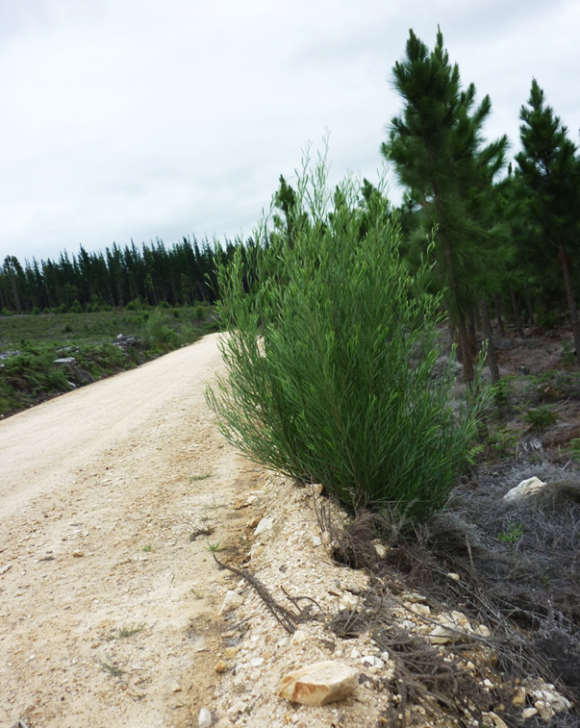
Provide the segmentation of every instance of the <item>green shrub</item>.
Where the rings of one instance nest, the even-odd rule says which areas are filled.
[[[159,351],[170,351],[179,347],[182,343],[180,335],[167,325],[168,317],[163,311],[156,309],[147,319],[145,327],[146,328],[145,341],[146,348],[155,349]]]
[[[438,352],[435,342],[441,298],[428,293],[430,269],[423,261],[415,278],[409,274],[398,253],[401,240],[398,228],[384,216],[384,204],[370,208],[363,227],[358,206],[359,187],[348,181],[341,186],[342,203],[328,215],[324,165],[319,166],[311,176],[307,169],[299,184],[297,208],[293,220],[292,246],[285,235],[273,233],[257,255],[251,256],[239,248],[230,267],[219,266],[220,315],[230,331],[221,346],[228,374],[218,381],[217,390],[207,389],[207,400],[218,416],[218,425],[227,440],[255,460],[298,480],[321,483],[353,512],[362,507],[403,511],[411,521],[420,521],[444,505],[461,469],[466,465],[484,396],[475,397],[454,414],[451,405],[452,374],[450,365],[440,379],[433,375]],[[267,233],[257,230],[254,238],[264,243]]]
[[[498,382],[493,385],[492,392],[493,401],[496,407],[501,408],[507,406],[510,402],[512,392],[512,388],[510,378],[502,377]]]
[[[573,365],[576,361],[576,357],[574,348],[572,344],[564,340],[562,343],[562,348],[561,363],[564,365]]]
[[[576,462],[580,462],[580,438],[573,438],[568,444],[564,452],[569,456]]]
[[[506,428],[499,428],[494,431],[488,433],[486,440],[491,449],[491,453],[493,456],[501,459],[511,457],[515,457],[516,451],[520,436],[520,432]]]
[[[205,318],[205,313],[204,309],[201,305],[197,305],[195,309],[195,318],[198,320],[203,321]]]
[[[525,415],[525,421],[530,425],[532,429],[542,429],[554,424],[557,420],[557,414],[544,405],[534,409],[530,409]]]

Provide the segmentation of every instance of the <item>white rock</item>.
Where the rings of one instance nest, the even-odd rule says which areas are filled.
[[[356,608],[359,601],[357,597],[349,593],[343,593],[339,599],[340,604],[347,609],[351,610]]]
[[[7,564],[1,567],[0,568],[0,575],[2,575],[6,573],[12,568],[12,564]]]
[[[256,668],[262,666],[265,661],[263,657],[259,657],[255,658],[250,659],[250,666]]]
[[[417,603],[411,605],[410,610],[415,613],[421,616],[428,616],[432,613],[428,605]]]
[[[435,645],[444,645],[449,644],[454,641],[455,636],[454,632],[448,628],[441,625],[437,625],[432,631],[430,635],[430,642]]]
[[[351,660],[352,659],[356,659],[360,657],[361,656],[360,653],[356,647],[354,647],[350,655]]]
[[[496,728],[508,728],[507,724],[503,720],[500,716],[493,712],[483,712],[481,716],[491,718]]]
[[[237,608],[242,605],[244,601],[243,597],[233,590],[228,590],[225,597],[224,601],[219,611],[219,615],[222,615],[228,612]]]
[[[425,596],[418,593],[411,593],[406,596],[406,601],[410,603],[421,603],[426,601],[426,597]]]
[[[548,704],[542,700],[537,700],[534,704],[534,706],[540,715],[543,720],[547,722],[550,721],[555,714],[555,710]]]
[[[522,718],[525,720],[537,715],[538,711],[535,707],[527,707],[529,708],[525,708],[522,712]]]
[[[254,535],[257,536],[263,534],[268,531],[272,530],[274,522],[272,518],[262,518],[259,523],[255,530]]]
[[[542,681],[533,681],[532,685],[528,685],[528,691],[536,700],[535,705],[541,715],[543,710],[547,713],[549,709],[555,713],[571,710],[572,705],[568,699],[558,693],[555,689],[553,684],[545,683]],[[538,703],[542,704],[538,708]]]
[[[383,661],[379,658],[374,656],[369,655],[365,655],[360,658],[361,662],[365,667],[374,668],[383,668],[385,665]]]
[[[460,575],[456,573],[451,572],[447,574],[447,577],[455,581],[460,581]]]
[[[210,728],[213,722],[212,715],[210,711],[206,708],[202,708],[199,713],[198,724],[199,728]]]
[[[375,543],[373,544],[375,552],[377,555],[379,559],[385,559],[388,550],[386,546],[384,544],[380,543]]]
[[[251,495],[247,498],[246,502],[251,505],[259,500],[257,496],[255,495]]]
[[[517,499],[534,493],[546,486],[547,484],[535,476],[520,482],[517,486],[508,491],[503,497],[503,501],[512,501]]]
[[[323,485],[319,484],[313,484],[306,486],[307,490],[311,495],[316,496],[320,496],[322,493],[324,489]]]
[[[312,539],[312,545],[315,547],[317,547],[321,545],[322,543],[322,541],[320,537],[318,536],[313,536]]]
[[[292,635],[291,642],[292,645],[297,645],[302,643],[308,640],[308,636],[303,630],[298,630]]]
[[[489,638],[491,635],[491,633],[489,629],[486,625],[481,624],[474,626],[473,630],[476,634],[480,636],[485,638]]]
[[[334,661],[325,661],[310,665],[290,673],[283,677],[277,695],[288,700],[315,707],[342,700],[350,695],[358,685],[358,671],[342,662]]]

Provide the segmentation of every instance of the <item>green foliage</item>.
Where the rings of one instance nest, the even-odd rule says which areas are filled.
[[[154,311],[149,317],[146,324],[146,335],[145,339],[147,348],[156,349],[162,351],[170,351],[179,347],[182,342],[181,338],[177,332],[169,326],[169,319],[167,313],[161,310],[166,307],[160,307]]]
[[[509,529],[504,532],[499,533],[497,537],[499,541],[508,544],[512,548],[520,541],[523,536],[524,530],[522,525],[518,523],[513,523],[509,525]]]
[[[29,350],[3,360],[0,365],[0,414],[8,414],[15,409],[20,409],[30,401],[55,392],[64,392],[69,391],[71,387],[63,370],[53,364],[56,355],[48,351],[41,351]]]
[[[71,382],[76,386],[83,386],[92,379],[98,379],[133,367],[172,348],[171,342],[192,343],[205,333],[216,330],[215,321],[208,321],[193,327],[185,324],[183,320],[166,317],[172,328],[167,341],[146,351],[144,345],[148,334],[142,312],[126,312],[121,316],[103,311],[95,313],[74,314],[22,315],[3,320],[0,332],[0,351],[10,352],[10,356],[0,360],[0,415],[9,415],[65,391],[71,390]],[[135,346],[122,347],[111,343],[121,331],[125,334],[135,336]],[[73,357],[77,365],[64,370],[53,365],[54,360],[62,357]],[[192,317],[193,309],[189,308],[183,319]]]
[[[546,252],[551,250],[551,264],[558,263],[561,271],[568,304],[577,360],[580,361],[580,326],[571,275],[573,257],[577,254],[578,232],[580,228],[580,159],[577,155],[577,147],[568,137],[568,130],[545,102],[544,92],[533,78],[527,106],[522,106],[520,113],[520,136],[523,150],[516,155],[522,187],[528,203],[526,209],[537,226],[538,234],[532,238],[537,255],[543,259],[543,268],[546,268]]]
[[[221,266],[218,273],[222,299],[217,308],[230,333],[221,343],[228,375],[220,380],[217,391],[207,390],[208,402],[217,414],[219,427],[228,440],[253,459],[301,481],[322,483],[328,492],[338,497],[348,508],[398,509],[417,522],[443,506],[460,470],[467,462],[483,398],[475,398],[454,414],[451,405],[451,365],[439,380],[433,375],[437,356],[436,335],[441,299],[427,292],[431,269],[424,262],[412,277],[399,257],[400,236],[397,227],[377,208],[368,212],[366,231],[361,235],[358,184],[344,181],[331,212],[323,162],[311,172],[306,164],[298,185],[294,208],[289,208],[291,235],[270,236],[260,255],[252,257],[238,251],[230,267]],[[265,242],[267,230],[256,230],[255,239]]]
[[[569,342],[563,340],[562,344],[562,348],[563,352],[561,358],[561,363],[564,365],[574,365],[576,358],[574,348]]]
[[[574,438],[568,443],[568,447],[565,450],[566,454],[573,460],[576,462],[580,462],[580,438]]]
[[[532,429],[543,429],[553,424],[557,421],[557,415],[546,404],[535,409],[530,409],[525,415],[524,420],[530,425]]]
[[[511,430],[507,428],[499,428],[490,432],[487,436],[487,442],[490,447],[493,458],[505,459],[506,458],[514,458],[520,435],[517,431]]]
[[[393,70],[393,83],[405,102],[403,113],[391,120],[389,142],[382,145],[382,154],[394,163],[400,182],[408,189],[405,205],[407,211],[416,205],[419,224],[409,242],[409,248],[419,247],[424,255],[426,242],[434,229],[434,285],[442,292],[451,320],[458,330],[461,356],[466,378],[471,380],[474,350],[468,339],[466,317],[474,312],[485,294],[499,291],[510,250],[505,234],[498,222],[493,180],[504,165],[508,142],[506,136],[488,145],[483,145],[483,125],[491,111],[491,101],[487,95],[476,108],[474,84],[462,90],[458,65],[451,64],[439,30],[434,50],[430,51],[411,29],[404,59],[396,63]]]
[[[512,390],[511,381],[507,378],[504,377],[495,384],[492,388],[492,392],[494,404],[499,408],[505,407],[509,404]]]

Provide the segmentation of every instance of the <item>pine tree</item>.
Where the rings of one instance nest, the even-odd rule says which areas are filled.
[[[568,131],[551,107],[545,104],[544,92],[533,78],[528,105],[521,108],[520,117],[523,123],[520,127],[520,135],[523,151],[515,156],[529,201],[528,208],[541,229],[542,245],[551,245],[562,271],[577,358],[580,362],[580,325],[572,284],[570,270],[580,235],[580,159],[576,157],[577,148],[567,136]]]
[[[435,48],[431,52],[411,29],[404,60],[396,63],[393,70],[394,84],[406,103],[403,114],[391,120],[389,142],[382,145],[382,153],[394,163],[401,183],[411,191],[412,198],[422,206],[422,238],[433,229],[436,246],[436,275],[440,286],[448,291],[446,299],[450,318],[457,330],[465,378],[470,382],[473,377],[473,358],[469,341],[467,319],[476,309],[481,298],[484,279],[481,272],[493,270],[490,263],[497,249],[497,239],[484,211],[487,205],[486,195],[490,195],[494,176],[503,167],[507,136],[483,148],[481,133],[483,125],[491,110],[491,102],[488,96],[475,108],[475,85],[462,90],[458,65],[451,65],[443,43],[442,32],[438,30]]]

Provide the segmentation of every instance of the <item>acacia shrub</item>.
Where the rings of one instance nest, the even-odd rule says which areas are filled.
[[[436,342],[437,325],[441,323],[441,296],[429,293],[430,267],[424,260],[415,276],[409,273],[399,255],[400,233],[397,224],[386,217],[378,202],[365,210],[366,224],[361,227],[360,187],[350,179],[341,186],[338,205],[331,209],[323,164],[310,173],[307,166],[299,180],[291,246],[283,233],[271,233],[263,225],[254,236],[263,243],[258,255],[247,255],[239,248],[232,263],[219,266],[219,314],[229,331],[220,344],[228,372],[205,394],[225,438],[253,460],[298,480],[321,483],[350,510],[395,508],[415,523],[443,506],[469,455],[484,397],[480,394],[453,411],[451,401],[452,375],[450,366],[440,378],[433,371],[439,352]]]

